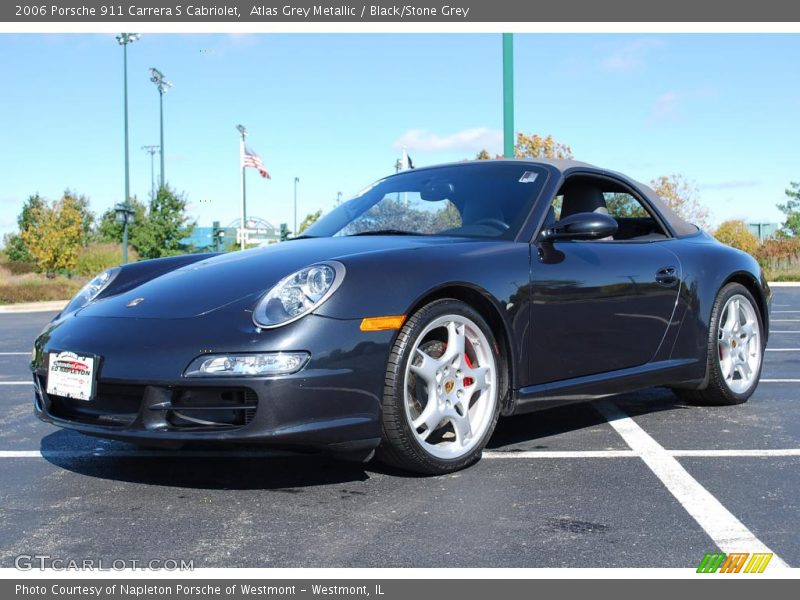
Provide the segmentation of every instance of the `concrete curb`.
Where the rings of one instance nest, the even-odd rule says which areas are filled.
[[[772,287],[800,287],[800,282],[769,282],[769,286]]]
[[[51,301],[27,303],[22,303],[6,305],[0,305],[0,314],[17,313],[51,312],[62,310],[70,300],[57,300],[55,301]]]

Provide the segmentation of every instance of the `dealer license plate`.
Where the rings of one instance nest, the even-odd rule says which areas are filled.
[[[82,355],[66,351],[48,354],[48,371],[46,391],[48,395],[53,395],[71,398],[76,400],[91,401],[94,393],[96,357]]]

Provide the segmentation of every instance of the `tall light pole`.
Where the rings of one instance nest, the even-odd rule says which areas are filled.
[[[241,177],[241,209],[240,242],[240,249],[245,250],[246,205],[246,191],[245,168],[244,162],[245,148],[245,141],[248,134],[246,128],[240,124],[235,127],[241,136],[240,143],[240,155]]]
[[[140,36],[136,33],[121,33],[115,37],[117,41],[123,48],[124,109],[124,168],[125,192],[123,205],[127,211],[130,207],[129,201],[130,195],[129,153],[128,101],[127,52],[127,46],[131,43],[135,42]],[[123,253],[122,260],[125,265],[128,261],[128,219],[126,218],[123,224]]]
[[[513,34],[509,33],[502,34],[503,46],[503,106],[504,128],[504,156],[507,158],[513,158],[515,154],[514,149],[515,144],[514,135],[514,91],[513,62]]]
[[[146,145],[142,146],[142,150],[144,150],[150,155],[151,169],[151,199],[154,199],[156,192],[155,188],[154,165],[154,155],[160,151],[160,146],[156,145]]]
[[[160,126],[160,187],[165,186],[165,165],[164,142],[164,125],[163,98],[164,94],[171,88],[173,84],[165,78],[164,74],[154,67],[150,69],[151,80],[157,87],[159,94]]]
[[[297,176],[294,179],[294,228],[293,233],[295,237],[298,235],[297,210],[297,187],[300,180]]]

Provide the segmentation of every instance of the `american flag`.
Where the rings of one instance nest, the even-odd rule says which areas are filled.
[[[272,179],[269,173],[266,169],[260,156],[247,146],[244,146],[244,151],[241,160],[242,167],[245,168],[249,167],[257,169],[261,176],[265,178]]]

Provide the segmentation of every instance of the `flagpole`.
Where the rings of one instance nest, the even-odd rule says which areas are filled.
[[[240,238],[240,249],[245,250],[246,205],[246,188],[244,159],[245,153],[245,139],[247,135],[246,127],[237,124],[237,130],[241,133],[240,148],[241,188],[241,205]]]
[[[245,232],[247,219],[246,200],[246,170],[244,166],[242,168],[242,238],[242,249],[245,249]],[[245,143],[243,138],[242,143],[242,153],[244,153],[244,147]]]

